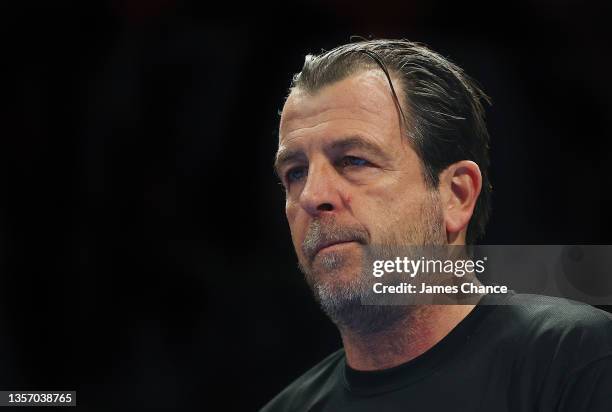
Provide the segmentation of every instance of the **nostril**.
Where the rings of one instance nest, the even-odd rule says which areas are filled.
[[[333,209],[333,208],[332,204],[328,203],[322,203],[316,208],[320,211],[332,211]]]

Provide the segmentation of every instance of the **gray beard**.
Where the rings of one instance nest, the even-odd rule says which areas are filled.
[[[300,267],[313,293],[314,297],[324,312],[341,331],[346,330],[353,334],[363,336],[375,335],[389,331],[409,318],[418,307],[411,305],[376,305],[362,303],[374,300],[370,268],[366,261],[371,250],[362,244],[364,259],[362,270],[346,282],[335,281],[333,272],[343,271],[345,257],[340,253],[328,253],[319,259],[319,269],[316,274],[300,263]],[[446,243],[442,214],[437,196],[432,195],[431,200],[421,207],[420,219],[406,231],[403,239],[389,239],[381,245],[376,245],[376,259],[394,259],[403,246],[412,245],[440,245]],[[340,233],[344,234],[351,233],[361,240],[364,236],[359,228],[340,228],[332,221],[325,222],[314,221],[303,244],[306,249],[323,237],[333,238]]]

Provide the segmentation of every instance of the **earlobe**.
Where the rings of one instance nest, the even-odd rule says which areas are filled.
[[[482,178],[479,167],[475,162],[465,160],[453,164],[447,167],[440,175],[440,184],[439,188],[442,202],[444,219],[449,243],[453,243],[456,239],[465,239],[465,234],[480,192],[482,184]]]

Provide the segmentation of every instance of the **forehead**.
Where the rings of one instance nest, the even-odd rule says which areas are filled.
[[[301,137],[307,136],[311,137],[323,135],[328,137],[332,137],[337,134],[356,132],[360,134],[381,135],[398,134],[400,127],[399,115],[392,96],[392,92],[387,79],[382,71],[373,69],[357,73],[337,82],[326,86],[312,94],[299,89],[294,89],[288,97],[283,109],[279,131],[279,146],[283,146]],[[394,84],[395,90],[399,93],[398,86]]]

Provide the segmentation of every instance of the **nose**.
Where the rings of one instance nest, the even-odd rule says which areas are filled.
[[[319,216],[323,214],[336,212],[342,208],[342,199],[340,189],[341,182],[339,174],[331,164],[323,163],[316,164],[311,162],[308,172],[305,185],[300,195],[300,204],[303,209],[312,216]]]

